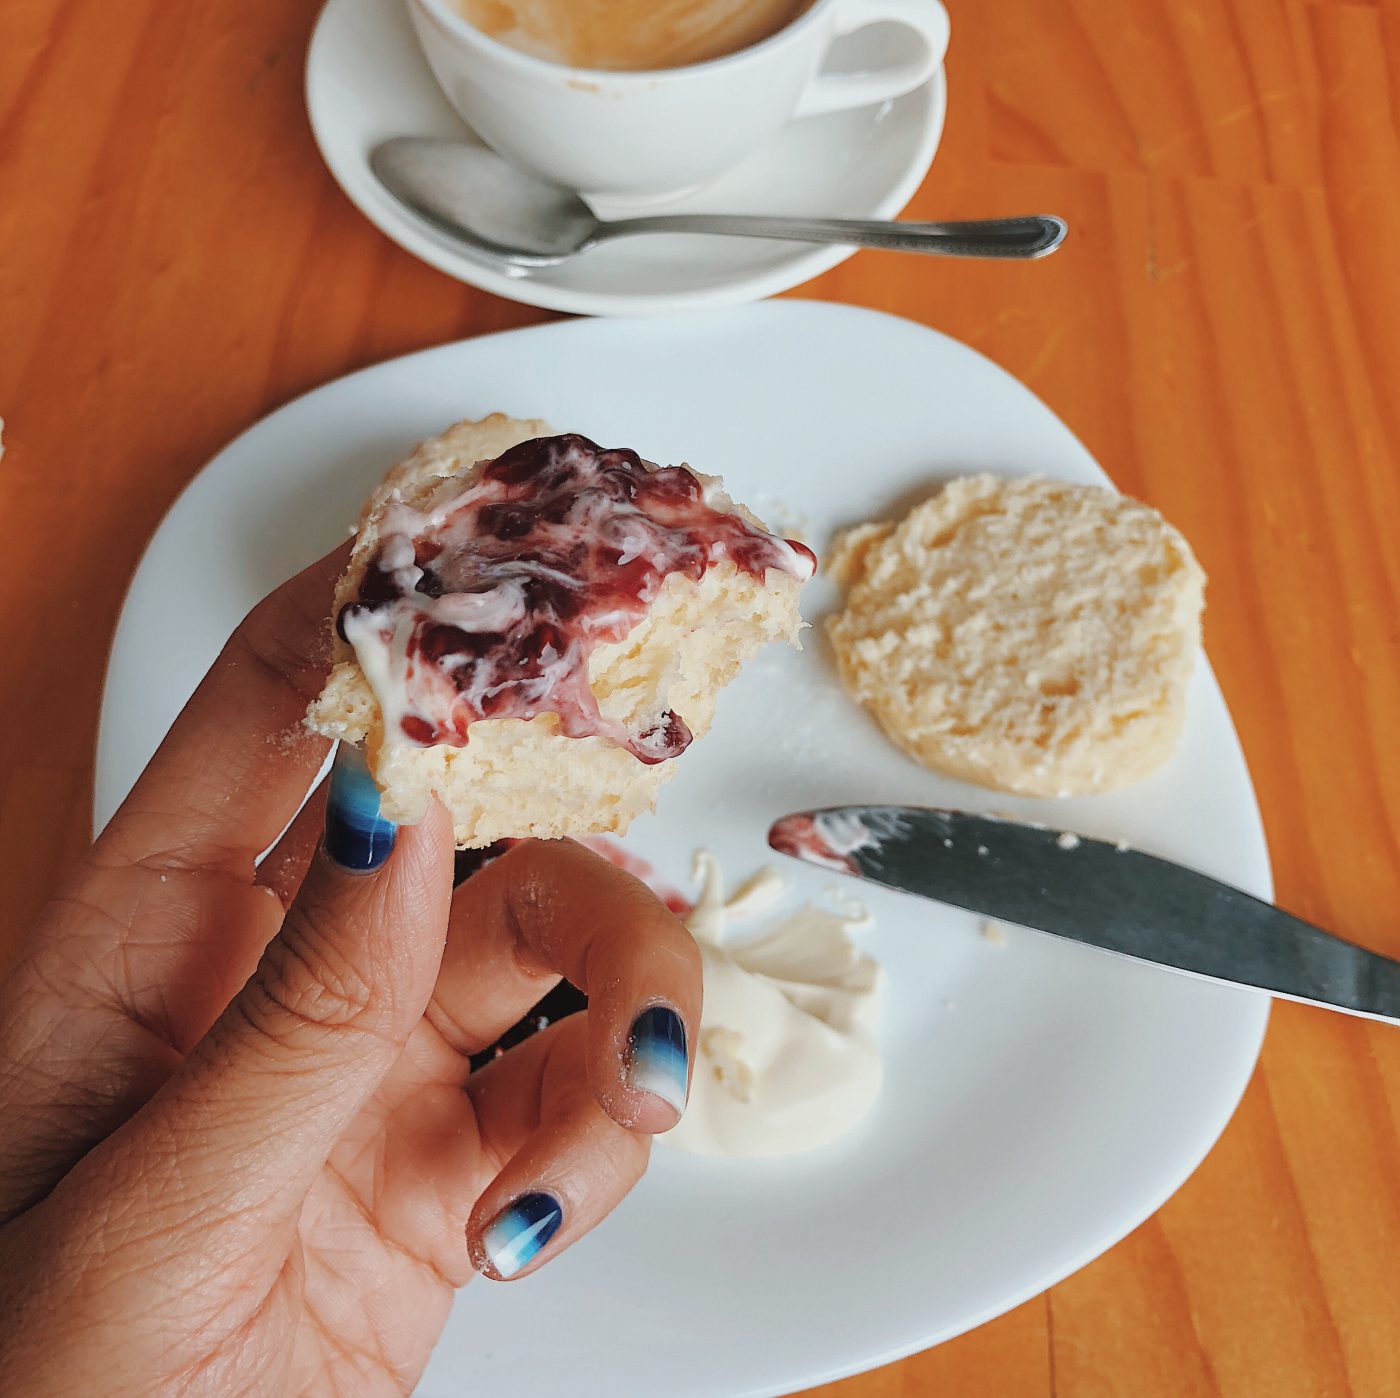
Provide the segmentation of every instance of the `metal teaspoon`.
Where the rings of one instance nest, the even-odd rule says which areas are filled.
[[[417,215],[477,253],[520,270],[552,266],[613,238],[639,234],[671,233],[712,234],[847,245],[957,257],[1035,259],[1054,251],[1066,237],[1066,224],[1059,217],[1043,215],[956,222],[904,222],[850,219],[686,213],[600,220],[576,193],[553,185],[515,167],[485,147],[447,139],[402,136],[377,145],[370,154],[371,169],[390,192]]]

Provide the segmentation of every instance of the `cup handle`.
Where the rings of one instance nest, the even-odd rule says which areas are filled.
[[[799,118],[881,102],[910,92],[928,80],[943,60],[949,37],[949,21],[941,0],[837,0],[834,35],[843,35],[877,22],[895,22],[915,32],[918,51],[889,65],[868,71],[853,73],[818,73],[800,99],[795,115]]]

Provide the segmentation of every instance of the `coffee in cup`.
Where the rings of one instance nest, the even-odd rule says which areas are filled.
[[[453,0],[454,7],[478,30],[501,43],[546,60],[578,68],[623,71],[664,70],[710,61],[748,48],[777,33],[812,6],[813,0]]]

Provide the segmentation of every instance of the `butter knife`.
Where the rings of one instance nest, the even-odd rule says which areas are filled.
[[[1125,845],[1031,824],[950,810],[889,806],[846,806],[796,813],[778,820],[769,831],[769,844],[779,852],[885,886],[1177,971],[1367,1018],[1400,1022],[1400,963],[1356,946],[1220,881]]]

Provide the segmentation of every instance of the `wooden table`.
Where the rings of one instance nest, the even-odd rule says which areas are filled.
[[[956,265],[864,253],[799,292],[894,311],[948,331],[1005,365],[1060,412],[1124,489],[1157,505],[1190,536],[1211,576],[1207,643],[1243,738],[1263,807],[1282,904],[1400,956],[1400,151],[1400,6],[1239,0],[954,0],[949,122],[942,151],[910,215],[977,216],[1045,208],[1070,219],[1072,239],[1042,266]],[[550,317],[451,282],[395,248],[357,215],[319,164],[301,107],[301,66],[317,0],[6,0],[0,24],[0,411],[8,420],[3,482],[10,508],[0,578],[6,604],[0,744],[0,907],[8,946],[88,834],[92,754],[103,662],[124,587],[153,528],[181,486],[233,434],[293,395],[364,364],[426,345]],[[1400,1033],[1284,1004],[1276,1010],[1260,1070],[1218,1148],[1176,1198],[1116,1249],[1046,1295],[938,1350],[820,1391],[849,1398],[913,1395],[1379,1395],[1400,1392]]]

